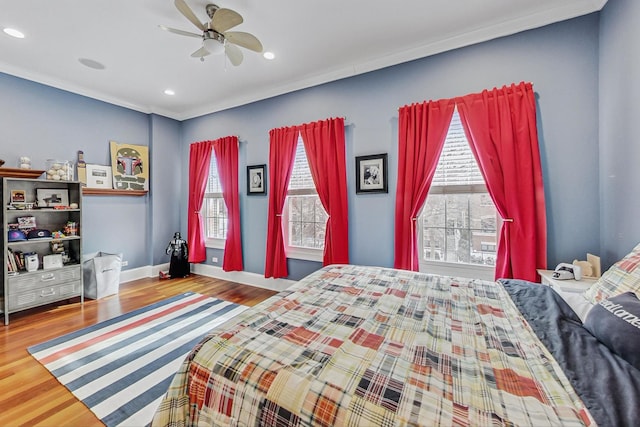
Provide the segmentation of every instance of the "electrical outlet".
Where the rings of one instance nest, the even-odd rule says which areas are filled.
[[[124,267],[128,265],[128,261],[121,261],[121,266]]]
[[[216,257],[212,257],[212,262],[216,263],[218,262],[218,258]]]

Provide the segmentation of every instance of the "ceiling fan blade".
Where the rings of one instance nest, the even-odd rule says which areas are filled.
[[[210,55],[210,52],[206,49],[203,47],[201,47],[201,48],[192,53],[190,56],[196,58],[202,58],[202,57]]]
[[[203,31],[207,30],[205,26],[202,22],[201,23],[190,7],[186,4],[185,0],[174,0],[174,3],[177,9],[190,21],[197,27]]]
[[[210,26],[215,31],[222,33],[242,23],[243,19],[241,15],[234,11],[230,9],[221,8],[221,9],[216,10],[211,21]]]
[[[226,43],[225,46],[225,53],[232,65],[237,66],[241,64],[243,60],[243,54],[241,50],[237,46],[232,44]]]
[[[159,25],[160,28],[166,31],[177,34],[185,36],[200,38],[202,38],[202,36],[203,35],[190,32],[172,28],[164,26],[165,25]]]
[[[263,52],[263,47],[260,41],[256,37],[249,33],[243,32],[225,32],[224,36],[228,42],[232,43],[256,52]]]

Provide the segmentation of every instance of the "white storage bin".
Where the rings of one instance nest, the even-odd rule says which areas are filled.
[[[122,254],[110,254],[101,252],[92,255],[86,256],[83,262],[83,278],[84,294],[85,298],[94,299],[99,299],[111,295],[117,294],[119,290],[119,281],[121,266]]]

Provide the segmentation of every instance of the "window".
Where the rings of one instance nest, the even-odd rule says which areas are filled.
[[[322,205],[313,181],[302,139],[299,137],[296,151],[293,169],[290,180],[285,205],[283,219],[283,228],[285,235],[285,244],[288,257],[321,261],[323,256],[326,223],[328,216]]]
[[[421,263],[424,270],[434,272],[434,264],[439,264],[438,274],[463,275],[465,270],[493,280],[493,267],[495,263],[498,222],[498,215],[465,135],[458,113],[455,110],[429,193],[421,214],[419,231],[422,244],[422,252]]]
[[[206,247],[224,248],[227,229],[227,211],[222,192],[222,188],[219,177],[215,155],[212,152],[209,170],[209,174],[206,191],[204,196],[202,212],[204,223],[206,243]]]

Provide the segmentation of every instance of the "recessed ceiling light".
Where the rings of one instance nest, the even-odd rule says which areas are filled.
[[[15,29],[11,28],[4,28],[3,31],[8,35],[17,38],[24,38],[25,36],[23,33]]]
[[[91,59],[85,58],[81,58],[77,60],[79,61],[79,62],[87,67],[98,70],[102,70],[106,68],[103,64],[97,61]]]
[[[175,93],[172,89],[166,89],[164,92],[164,94],[172,96],[176,94]]]
[[[273,52],[267,51],[263,53],[263,57],[266,59],[271,60],[275,58],[275,54]]]

